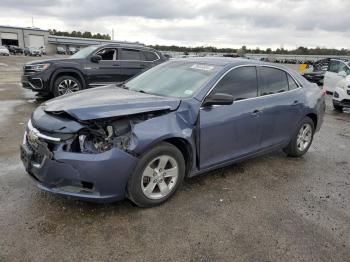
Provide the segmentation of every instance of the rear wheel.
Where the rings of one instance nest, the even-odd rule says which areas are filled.
[[[284,152],[289,156],[296,157],[300,157],[306,153],[311,145],[313,138],[315,129],[314,124],[312,119],[308,117],[305,117],[302,122],[297,132],[292,139],[289,144],[285,149],[284,147]]]
[[[67,94],[72,93],[78,91],[82,89],[82,86],[80,82],[77,78],[70,76],[61,76],[54,82],[53,91],[54,96],[56,97]]]
[[[150,150],[142,156],[133,174],[129,180],[127,190],[129,199],[135,203],[138,207],[152,207],[161,204],[173,196],[183,180],[185,173],[185,162],[182,153],[174,146],[168,143],[161,143],[161,144]]]

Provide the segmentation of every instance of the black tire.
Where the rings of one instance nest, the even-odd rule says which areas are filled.
[[[305,117],[302,121],[297,130],[287,147],[286,146],[283,150],[288,156],[293,157],[300,157],[305,154],[308,150],[312,143],[314,134],[315,132],[315,128],[314,123],[312,119],[308,117]],[[298,147],[298,138],[300,130],[306,125],[310,125],[311,129],[311,139],[306,147],[302,150]]]
[[[66,80],[70,80],[74,81],[77,85],[77,89],[73,92],[77,91],[82,90],[82,85],[80,81],[76,78],[71,76],[65,75],[67,76],[62,76],[58,78],[54,81],[53,89],[53,93],[54,97],[57,97],[63,95],[63,93],[59,90],[59,86],[62,82]]]
[[[180,150],[174,146],[166,142],[162,142],[162,143],[151,149],[144,154],[142,156],[133,173],[128,182],[127,188],[128,198],[139,207],[151,207],[159,205],[163,203],[173,196],[177,190],[180,186],[184,178],[185,174],[185,161],[183,156]],[[147,166],[153,162],[156,158],[161,156],[169,156],[176,160],[178,169],[178,176],[174,186],[167,195],[159,199],[150,199],[144,194],[142,189],[141,184],[143,173]]]
[[[343,107],[335,104],[333,103],[334,110],[340,112],[344,111],[343,110]]]

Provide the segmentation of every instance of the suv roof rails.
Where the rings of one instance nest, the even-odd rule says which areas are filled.
[[[121,42],[123,41],[117,42],[114,41],[110,43],[101,43],[101,45],[116,45],[127,46],[131,46],[136,47],[134,46],[142,47],[146,47],[145,44],[136,42]]]

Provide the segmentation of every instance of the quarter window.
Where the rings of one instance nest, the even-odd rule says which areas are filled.
[[[286,73],[282,70],[268,67],[260,67],[259,72],[260,77],[259,88],[259,96],[263,96],[272,94],[281,93],[287,91],[288,91],[288,82]]]
[[[293,90],[298,88],[299,87],[293,78],[288,74],[288,78],[289,90]]]
[[[139,50],[127,49],[121,49],[120,56],[119,55],[119,60],[127,60],[136,61],[140,61],[141,59],[140,51]]]
[[[249,98],[257,97],[257,77],[256,68],[251,66],[252,67],[242,67],[234,69],[226,74],[218,83],[214,89],[212,94],[219,93],[231,94],[234,98],[234,100],[241,100]]]
[[[154,61],[158,59],[158,57],[154,52],[144,51],[143,50],[143,54],[145,58],[145,61]]]

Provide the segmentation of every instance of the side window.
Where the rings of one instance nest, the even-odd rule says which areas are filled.
[[[328,71],[336,73],[339,73],[340,66],[340,62],[336,61],[331,61],[329,65],[329,69]]]
[[[273,94],[280,93],[284,92],[288,90],[288,86],[287,73],[282,70],[274,68],[266,67],[260,67],[259,70],[260,79],[259,84],[259,96],[261,96]]]
[[[257,97],[257,75],[255,67],[239,67],[241,68],[234,69],[225,75],[216,86],[211,94],[220,93],[231,94],[234,98],[234,100],[241,100],[249,98]]]
[[[147,51],[142,51],[143,54],[145,58],[145,61],[153,61],[158,60],[158,56],[153,52]]]
[[[293,90],[298,88],[299,87],[293,78],[288,74],[287,73],[288,79],[289,90]]]
[[[129,49],[121,49],[121,51],[118,59],[121,60],[129,60],[140,61],[141,59],[141,54],[139,50]]]
[[[350,73],[350,68],[345,64],[341,64],[339,71],[339,72],[344,71],[348,76]]]
[[[102,60],[116,60],[116,51],[115,49],[107,48],[105,49],[101,50],[96,54],[99,55],[102,57]]]

